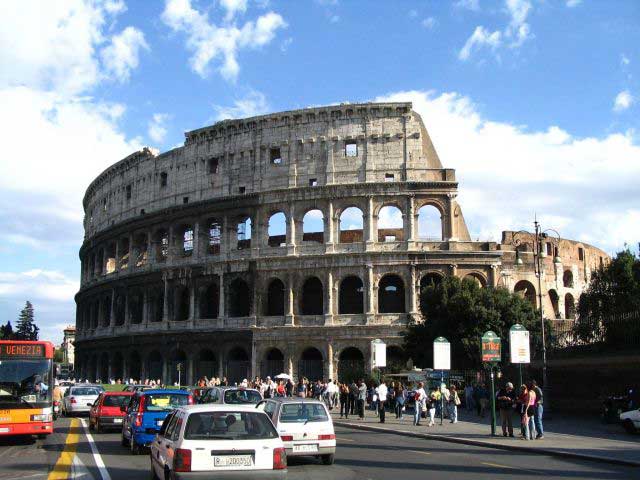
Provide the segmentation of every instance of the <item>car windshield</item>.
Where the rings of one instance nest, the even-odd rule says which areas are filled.
[[[190,440],[209,440],[214,439],[231,440],[272,439],[278,437],[278,433],[266,415],[261,412],[247,412],[223,411],[194,413],[189,415],[185,431],[184,438]]]
[[[51,403],[52,393],[51,383],[52,367],[51,360],[43,359],[32,360],[28,359],[2,359],[0,363],[0,408],[30,408],[40,404]]]
[[[237,390],[231,389],[233,390],[226,390],[224,393],[224,403],[229,404],[256,404],[262,400],[260,393],[254,390],[243,390],[239,389]]]
[[[108,407],[118,407],[126,405],[129,403],[131,396],[123,395],[109,395],[104,397],[103,406]]]
[[[188,404],[188,395],[184,394],[162,394],[151,394],[145,395],[145,411],[169,411],[180,406]]]
[[[307,403],[302,402],[298,403],[282,404],[280,415],[280,422],[286,423],[325,422],[329,420],[324,405],[315,403]]]
[[[101,391],[97,388],[93,387],[81,387],[79,388],[73,388],[70,393],[71,396],[96,396],[100,395]]]

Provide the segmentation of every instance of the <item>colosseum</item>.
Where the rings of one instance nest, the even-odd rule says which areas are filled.
[[[471,240],[457,196],[456,170],[443,167],[421,118],[410,103],[364,103],[303,109],[237,120],[226,120],[185,134],[185,145],[161,154],[147,147],[110,166],[90,184],[83,199],[85,238],[80,250],[82,284],[76,298],[77,308],[76,373],[83,378],[161,378],[166,383],[177,381],[179,363],[183,382],[192,382],[201,375],[226,377],[231,381],[286,372],[295,377],[334,378],[349,370],[371,371],[371,340],[385,341],[390,369],[403,367],[402,332],[408,323],[421,320],[418,305],[420,287],[445,275],[472,278],[484,287],[503,286],[522,294],[535,305],[539,303],[531,234],[503,231],[501,243]],[[589,245],[557,237],[552,231],[543,244],[542,301],[546,317],[557,319],[573,318],[576,301],[594,269],[609,259],[606,253]]]

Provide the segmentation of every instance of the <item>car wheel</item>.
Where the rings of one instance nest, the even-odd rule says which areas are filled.
[[[334,454],[329,454],[325,455],[322,455],[321,458],[323,464],[326,465],[332,465],[334,462]]]
[[[633,423],[630,419],[626,419],[625,421],[624,419],[623,426],[624,428],[627,432],[628,433],[632,434],[636,432],[636,429]]]
[[[129,441],[130,449],[130,451],[132,455],[139,455],[141,452],[141,446],[136,442],[135,438],[136,437],[132,435]]]
[[[121,438],[121,445],[125,447],[129,446],[129,440],[124,436],[124,432],[123,431]]]

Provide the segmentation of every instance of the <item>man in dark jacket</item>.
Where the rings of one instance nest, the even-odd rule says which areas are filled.
[[[351,415],[355,415],[356,413],[356,406],[358,395],[358,386],[355,381],[352,381],[352,382],[349,387],[349,410]]]
[[[515,404],[516,396],[512,383],[508,382],[505,386],[498,391],[496,395],[496,401],[500,414],[503,436],[514,437],[512,418],[513,414],[513,405]]]

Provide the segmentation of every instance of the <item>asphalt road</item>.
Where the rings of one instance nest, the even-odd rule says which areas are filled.
[[[387,480],[392,477],[407,480],[423,480],[427,477],[457,479],[536,478],[623,479],[640,478],[640,471],[635,468],[499,450],[403,437],[397,435],[362,431],[338,427],[336,431],[338,444],[335,465],[326,467],[313,458],[290,458],[288,478],[292,480],[305,479],[330,479]],[[45,440],[15,442],[6,440],[0,441],[0,480],[14,480],[74,478],[92,480],[149,479],[149,455],[132,456],[126,448],[120,445],[120,436],[118,432],[86,435],[87,431],[78,420],[61,419],[56,422],[56,433]]]

